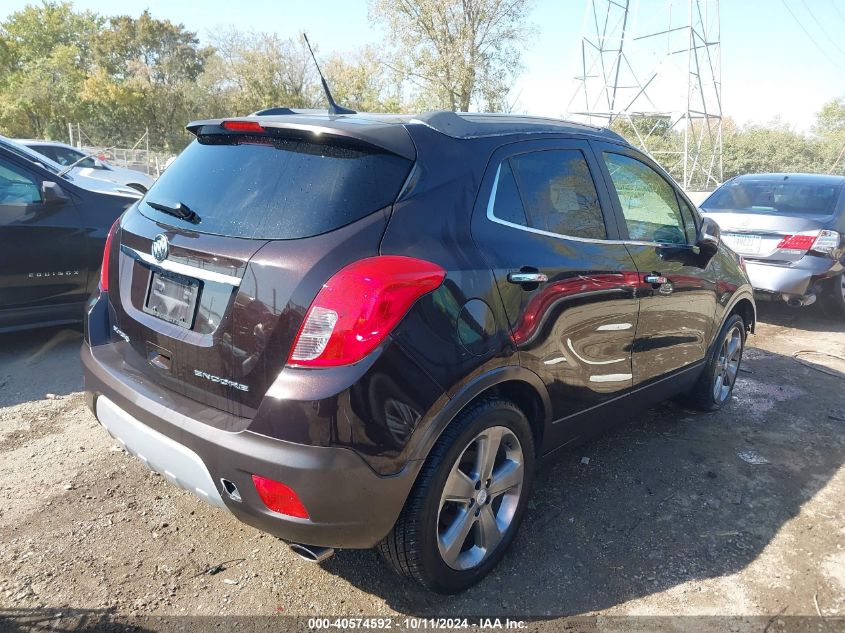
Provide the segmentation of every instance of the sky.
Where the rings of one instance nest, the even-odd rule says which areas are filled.
[[[809,129],[823,103],[845,95],[845,40],[837,36],[845,30],[845,0],[721,0],[722,113],[741,123],[767,123],[777,118],[803,132]],[[74,0],[74,7],[109,15],[119,12],[136,16],[148,8],[155,17],[181,23],[205,40],[215,27],[232,26],[245,30],[274,31],[286,38],[305,30],[322,51],[352,51],[368,43],[379,47],[386,35],[368,19],[367,0],[321,0],[312,3],[295,0],[254,0],[241,6],[228,0],[169,0],[165,2],[154,0]],[[576,85],[572,78],[577,73],[586,0],[536,0],[528,19],[537,29],[523,56],[524,71],[515,84],[511,98],[515,111],[547,116],[560,116],[566,113]],[[633,0],[643,15],[654,15],[656,11],[665,11],[667,0]],[[32,2],[31,0],[2,0],[0,19]]]

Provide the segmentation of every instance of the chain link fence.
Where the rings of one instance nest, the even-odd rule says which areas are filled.
[[[87,129],[78,123],[68,125],[70,144],[84,152],[94,156],[115,166],[142,172],[157,178],[175,156],[173,152],[161,151],[150,148],[150,137],[149,130],[144,129],[131,136],[125,137],[121,135],[122,140],[110,138],[111,134],[104,134],[95,127]],[[131,147],[125,146],[127,139],[135,139]]]
[[[156,178],[160,175],[167,165],[169,160],[175,156],[173,154],[142,149],[97,146],[93,145],[76,145],[80,150],[107,162],[112,165],[142,172]]]

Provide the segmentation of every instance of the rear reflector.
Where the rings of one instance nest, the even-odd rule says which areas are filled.
[[[113,237],[119,225],[120,219],[119,216],[110,228],[106,238],[100,274],[100,287],[101,291],[108,292],[108,274],[110,263],[110,251]]]
[[[347,365],[360,361],[380,344],[420,297],[440,286],[446,274],[442,268],[428,261],[402,256],[377,256],[352,263],[333,275],[320,291],[308,311],[296,339],[288,361],[290,365],[319,367]]]
[[[220,125],[225,129],[233,131],[254,132],[263,132],[264,128],[259,123],[252,121],[243,121],[233,120],[231,121],[225,121]]]
[[[260,498],[267,508],[277,513],[298,518],[309,519],[309,514],[293,489],[282,483],[253,474],[252,479]]]

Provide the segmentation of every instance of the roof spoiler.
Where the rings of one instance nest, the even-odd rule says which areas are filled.
[[[186,129],[197,136],[204,133],[220,133],[224,131],[222,124],[228,121],[250,121],[258,124],[269,132],[280,130],[312,134],[317,139],[328,136],[365,144],[397,155],[412,161],[416,159],[416,149],[408,132],[403,125],[373,122],[363,122],[359,119],[351,121],[345,117],[327,116],[321,112],[320,115],[302,112],[289,111],[276,118],[275,113],[243,117],[232,117],[194,121],[187,125]],[[280,110],[290,110],[285,107]]]

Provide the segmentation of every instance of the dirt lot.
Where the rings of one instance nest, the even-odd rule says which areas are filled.
[[[0,616],[31,613],[38,608],[104,610],[121,615],[144,614],[430,615],[551,616],[591,614],[845,616],[845,363],[819,353],[793,357],[801,349],[845,356],[845,323],[823,319],[812,308],[802,312],[762,305],[758,334],[751,339],[733,402],[719,414],[700,415],[667,403],[640,415],[602,439],[569,451],[539,474],[525,524],[504,563],[476,588],[452,599],[431,595],[392,575],[372,551],[340,551],[320,567],[302,562],[282,544],[169,485],[119,449],[83,405],[78,356],[80,333],[70,329],[0,336]]]

